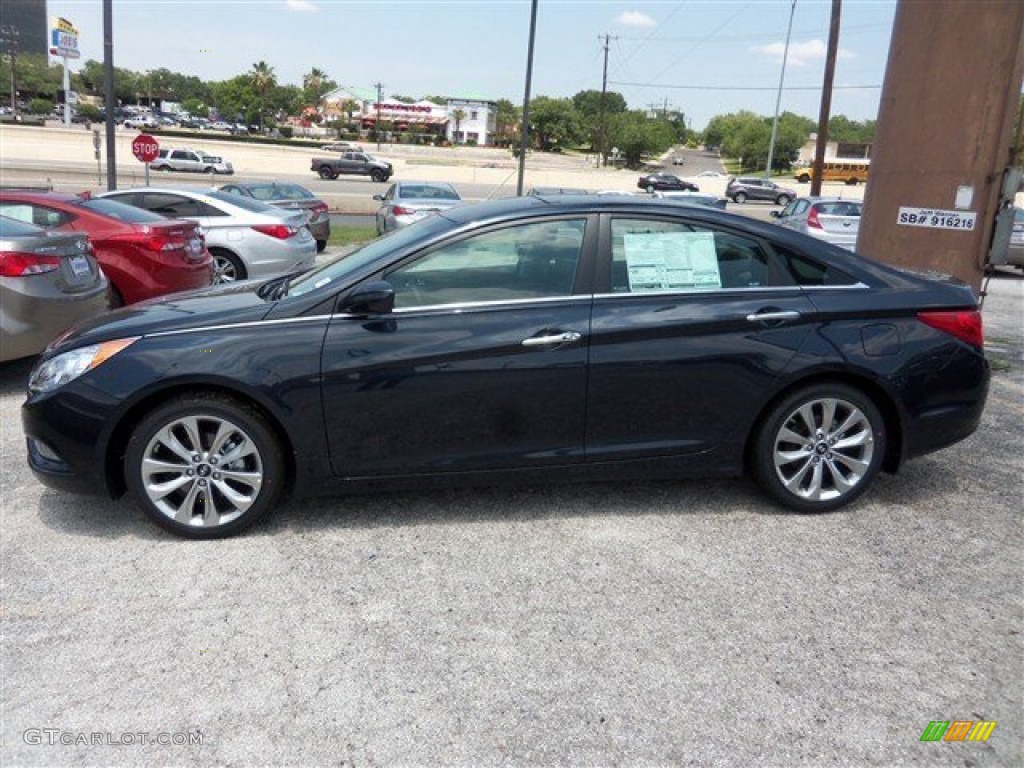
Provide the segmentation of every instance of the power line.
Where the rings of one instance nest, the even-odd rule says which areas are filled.
[[[718,91],[774,91],[778,90],[777,86],[720,86],[698,85],[685,85],[616,81],[609,81],[610,85],[629,86],[647,88],[659,88],[683,90]],[[883,86],[879,85],[835,85],[833,90],[879,89]],[[782,89],[785,91],[814,91],[821,90],[821,85],[813,86],[787,86]]]

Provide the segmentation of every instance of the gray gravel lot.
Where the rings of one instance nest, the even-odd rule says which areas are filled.
[[[869,496],[848,511],[820,516],[789,515],[767,504],[748,481],[676,482],[390,494],[292,502],[251,535],[219,542],[178,541],[152,527],[130,503],[66,496],[37,485],[25,466],[19,413],[27,364],[0,365],[3,699],[0,763],[4,765],[701,765],[771,766],[878,765],[1024,765],[1022,682],[1022,436],[1024,432],[1024,280],[1007,275],[993,281],[984,312],[996,372],[982,427],[969,441],[908,464],[899,477],[883,476]],[[921,743],[929,720],[998,720],[987,743]],[[156,745],[157,734],[193,734],[201,745]]]

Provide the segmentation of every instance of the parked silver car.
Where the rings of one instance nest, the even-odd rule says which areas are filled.
[[[233,164],[219,156],[210,155],[201,150],[194,150],[187,148],[167,148],[159,150],[158,156],[150,165],[151,170],[158,171],[175,171],[201,173],[230,175],[234,173]]]
[[[108,282],[97,263],[87,236],[83,233],[65,233],[51,232],[26,222],[0,217],[0,362],[37,354],[67,327],[81,320],[103,312],[108,306]]]
[[[325,249],[330,237],[330,217],[328,204],[305,188],[297,184],[274,181],[270,182],[237,182],[219,187],[224,192],[257,200],[279,208],[305,211],[307,218],[307,224],[316,241],[317,251],[321,252]]]
[[[1007,257],[1007,264],[1018,268],[1024,270],[1024,209],[1018,208],[1014,208],[1014,220]]]
[[[792,201],[781,211],[773,211],[769,214],[775,219],[774,223],[817,238],[852,251],[856,246],[862,205],[860,201],[831,197],[801,197]]]
[[[315,265],[316,243],[306,223],[306,213],[273,207],[262,202],[213,189],[185,188],[178,189],[148,187],[103,193],[98,197],[111,198],[170,217],[195,221],[200,224],[207,248],[215,261],[215,282],[226,282],[305,269]]]
[[[411,181],[394,183],[384,195],[374,195],[374,199],[381,202],[381,206],[376,213],[376,228],[379,235],[408,225],[425,218],[434,213],[451,208],[461,203],[462,199],[451,184],[442,182],[417,182]]]

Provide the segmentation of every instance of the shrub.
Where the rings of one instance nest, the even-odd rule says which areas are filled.
[[[47,99],[39,98],[34,98],[27,104],[27,112],[31,114],[47,114],[51,112],[54,106],[53,102]]]

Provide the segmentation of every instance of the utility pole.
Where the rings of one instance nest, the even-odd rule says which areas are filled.
[[[531,16],[528,43],[528,54],[522,114],[522,120],[517,185],[517,196],[522,196],[524,183],[526,154],[529,141],[529,104],[531,87],[538,0],[532,0],[531,7]]]
[[[375,130],[377,139],[377,147],[378,153],[381,149],[381,130],[380,126],[381,120],[381,104],[383,83],[378,81],[375,85],[377,93]]]
[[[605,119],[606,103],[609,44],[611,37],[609,34],[605,34],[603,48],[603,64],[602,87],[599,105],[599,127],[598,150],[598,162],[600,166],[606,166],[606,130]]]
[[[113,60],[113,33],[112,0],[103,0],[103,30],[104,64],[105,120],[107,161],[107,181],[108,191],[117,190],[115,115],[114,67]]]
[[[828,140],[828,125],[830,114],[834,75],[837,55],[842,0],[832,0],[831,16],[822,97],[820,108],[814,161],[811,173],[811,196],[817,196],[821,194],[824,157]]]
[[[789,47],[794,13],[797,0],[792,0],[781,71],[771,135],[766,169],[765,172],[765,178],[770,178],[774,152],[774,147],[777,133],[779,113]]]
[[[12,113],[16,118],[18,113],[17,96],[16,62],[19,44],[19,30],[12,25],[5,25],[0,28],[0,38],[5,44],[11,70],[10,75],[10,97]]]

